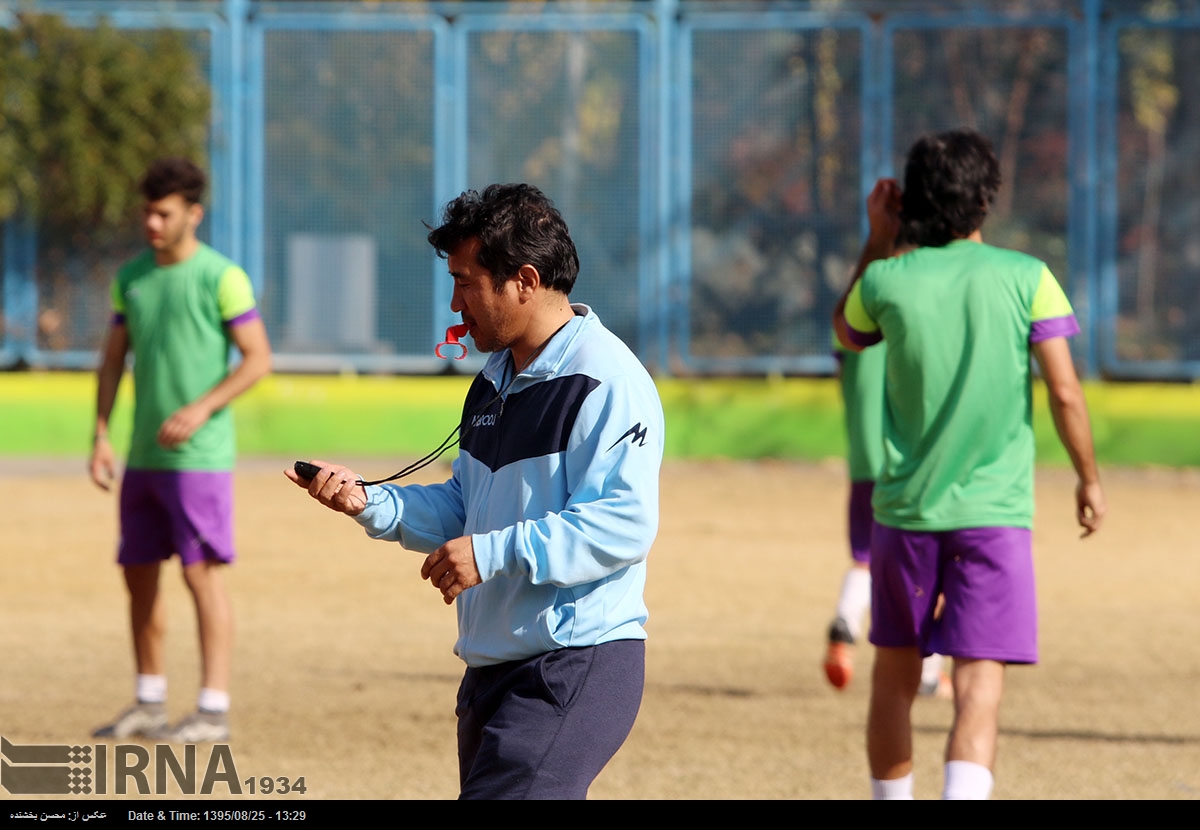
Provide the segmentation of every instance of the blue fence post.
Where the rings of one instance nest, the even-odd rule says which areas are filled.
[[[1099,372],[1106,373],[1113,370],[1117,361],[1116,326],[1119,299],[1118,294],[1118,162],[1117,124],[1119,105],[1117,90],[1119,82],[1118,40],[1120,28],[1109,16],[1096,34],[1100,80],[1094,105],[1100,114],[1097,124],[1097,206],[1094,210],[1097,224],[1096,246],[1104,249],[1096,253],[1097,273],[1090,275],[1089,289],[1096,302],[1098,342],[1096,346]]]
[[[467,162],[469,144],[467,131],[468,117],[468,30],[459,21],[450,20],[445,37],[438,38],[435,47],[435,145],[448,151],[434,153],[434,203],[431,214],[435,221],[441,219],[441,212],[447,202],[470,187]],[[447,275],[447,263],[436,257],[431,259],[431,274],[434,306],[429,316],[431,342],[438,342],[448,326],[459,323],[460,319],[450,309],[453,284]]]
[[[223,108],[221,122],[224,126],[223,142],[229,156],[222,160],[223,172],[227,185],[225,197],[227,246],[226,254],[237,263],[244,263],[247,252],[246,233],[249,226],[247,213],[246,184],[249,164],[244,126],[247,76],[246,67],[246,37],[249,0],[224,0],[224,12],[227,28],[227,72],[225,76],[225,88],[217,91]],[[251,277],[257,291],[262,291],[262,273],[252,273]]]
[[[1097,340],[1103,322],[1097,288],[1100,276],[1098,264],[1099,178],[1096,102],[1098,91],[1098,38],[1101,0],[1084,0],[1082,27],[1072,27],[1071,33],[1079,35],[1070,48],[1068,100],[1070,146],[1069,151],[1070,190],[1067,252],[1072,300],[1080,317],[1085,337],[1081,359],[1081,374],[1092,378],[1098,373]]]
[[[36,348],[38,305],[38,294],[36,277],[37,261],[37,225],[28,214],[19,213],[4,223],[3,302],[5,324],[4,329],[5,347],[3,357],[7,362],[15,365],[23,360],[27,361]]]
[[[657,176],[655,202],[657,209],[653,235],[649,241],[654,245],[657,282],[654,293],[657,299],[653,325],[646,328],[646,355],[653,355],[659,371],[666,375],[671,373],[671,322],[673,314],[675,283],[672,271],[674,241],[680,230],[676,225],[680,214],[674,210],[673,195],[675,191],[674,164],[677,149],[682,146],[682,137],[675,134],[677,103],[676,96],[688,94],[676,81],[676,60],[679,53],[678,0],[655,0],[654,14],[656,18],[658,39],[656,102],[658,106],[655,155]]]
[[[867,28],[863,49],[862,131],[860,208],[862,215],[862,230],[864,240],[869,229],[864,201],[878,178],[892,175],[892,133],[893,107],[892,88],[893,32],[885,31],[880,19],[872,18]]]

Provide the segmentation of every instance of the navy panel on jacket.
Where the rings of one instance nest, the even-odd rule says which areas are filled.
[[[480,375],[473,382],[465,401],[460,447],[493,472],[513,462],[564,452],[583,401],[599,385],[599,381],[585,375],[568,375],[536,383],[523,390],[511,394],[502,403],[491,383]],[[508,429],[499,428],[505,423],[512,426]]]

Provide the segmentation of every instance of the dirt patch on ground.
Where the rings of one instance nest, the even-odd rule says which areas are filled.
[[[647,688],[639,720],[628,742],[591,789],[596,799],[860,799],[869,796],[864,748],[869,647],[860,648],[857,678],[845,692],[831,690],[820,668],[824,634],[848,557],[844,535],[845,476],[841,463],[670,463],[664,469],[661,531],[650,559]],[[285,461],[243,461],[237,476],[239,563],[228,572],[237,625],[232,747],[240,777],[305,777],[307,792],[287,799],[451,799],[458,793],[453,705],[462,666],[452,652],[454,613],[419,576],[420,555],[368,539],[351,521],[323,510],[283,478]],[[1106,475],[1111,516],[1099,536],[1080,542],[1072,520],[1072,477],[1063,471],[1039,472],[1036,546],[1043,663],[1008,671],[995,798],[1190,799],[1200,798],[1200,709],[1194,702],[1200,675],[1200,551],[1191,521],[1200,505],[1200,472],[1112,471]],[[15,744],[90,744],[90,730],[126,704],[133,690],[123,584],[115,563],[116,499],[93,488],[79,463],[0,462],[0,532],[5,552],[0,611],[0,734]],[[198,678],[194,619],[174,564],[165,586],[170,609],[168,649],[172,718],[193,706]],[[915,710],[917,796],[932,799],[940,793],[942,744],[952,713],[946,701],[921,699]],[[367,473],[386,473],[378,459],[359,465]]]

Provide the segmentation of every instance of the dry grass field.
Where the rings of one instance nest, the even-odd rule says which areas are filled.
[[[859,648],[859,675],[844,693],[829,688],[820,669],[824,634],[847,560],[843,523],[846,480],[842,464],[671,462],[664,467],[661,529],[650,560],[647,686],[639,721],[624,747],[591,789],[593,799],[865,799],[869,794],[863,742],[870,646]],[[243,460],[237,475],[239,563],[227,573],[237,626],[231,744],[240,777],[304,777],[308,792],[286,796],[291,803],[337,799],[452,799],[457,792],[453,705],[462,666],[453,655],[454,613],[418,574],[421,556],[368,538],[349,519],[327,512],[282,477],[288,460]],[[1200,799],[1200,550],[1193,521],[1200,512],[1200,471],[1107,470],[1110,518],[1099,536],[1080,542],[1073,524],[1070,474],[1039,471],[1035,555],[1038,569],[1042,664],[1008,671],[995,799]],[[0,597],[0,734],[15,744],[91,744],[90,730],[129,702],[132,686],[124,591],[115,563],[116,499],[89,484],[82,463],[0,460],[0,533],[5,557]],[[198,661],[190,603],[173,564],[168,572],[170,710],[174,719],[195,704]],[[917,797],[936,798],[941,786],[941,749],[952,712],[944,700],[920,699],[915,709]],[[385,474],[393,460],[358,463],[365,474]],[[279,804],[283,796],[255,796]]]

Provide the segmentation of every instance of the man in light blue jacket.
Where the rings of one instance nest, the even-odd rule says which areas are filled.
[[[466,192],[446,206],[442,225],[430,231],[429,242],[447,262],[454,286],[451,304],[479,349],[493,354],[466,394],[459,430],[460,452],[448,482],[426,486],[370,485],[344,466],[323,463],[310,480],[287,470],[287,475],[324,505],[355,517],[370,536],[428,554],[420,573],[457,609],[459,633],[455,651],[467,665],[457,704],[461,798],[584,798],[591,783],[620,747],[633,726],[643,693],[646,558],[657,531],[664,419],[656,387],[638,358],[585,306],[568,301],[580,264],[564,221],[547,197],[531,185],[513,184]]]

